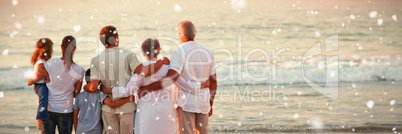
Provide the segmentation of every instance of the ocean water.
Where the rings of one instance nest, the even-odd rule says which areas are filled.
[[[400,103],[402,71],[402,25],[401,21],[402,11],[402,2],[398,0],[357,0],[353,1],[339,0],[278,1],[270,0],[223,0],[189,1],[169,0],[165,1],[151,0],[146,1],[132,0],[111,1],[103,0],[97,1],[87,0],[75,1],[59,0],[55,1],[41,0],[2,0],[0,4],[2,30],[0,32],[0,104],[2,108],[0,112],[0,133],[17,133],[24,132],[26,127],[32,132],[36,133],[34,126],[35,95],[26,82],[33,72],[33,67],[28,64],[38,38],[48,37],[55,43],[53,57],[61,57],[60,43],[65,35],[74,35],[79,42],[74,57],[75,62],[87,68],[90,63],[90,59],[103,49],[98,40],[98,35],[101,28],[107,25],[117,26],[120,38],[120,47],[134,51],[143,62],[144,60],[139,47],[143,40],[152,36],[158,37],[162,45],[161,57],[170,57],[170,53],[178,46],[179,42],[176,26],[182,20],[193,20],[197,30],[196,41],[214,51],[217,64],[218,92],[233,98],[239,94],[249,95],[243,91],[268,92],[259,96],[273,95],[273,91],[284,91],[277,101],[261,100],[263,101],[218,100],[214,106],[215,113],[210,122],[210,131],[217,133],[295,133],[323,132],[340,133],[361,132],[398,133],[401,128],[401,107]],[[338,98],[333,100],[321,94],[309,85],[306,80],[322,86],[338,84]],[[374,107],[370,108],[365,104],[374,101]],[[395,100],[395,104],[391,105],[391,100]]]

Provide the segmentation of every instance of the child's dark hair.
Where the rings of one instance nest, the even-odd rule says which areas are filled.
[[[88,68],[85,73],[85,77],[84,78],[87,83],[89,83],[91,79],[90,80],[91,75],[91,71],[90,68]],[[99,84],[101,84],[101,81],[99,81]]]
[[[52,54],[52,48],[53,42],[48,38],[42,38],[38,40],[36,44],[36,49],[33,53],[31,59],[31,64],[34,65],[35,65],[39,58],[46,61],[51,58]]]
[[[87,83],[91,82],[90,81],[91,71],[90,69],[87,69],[85,73],[85,78],[84,78]]]
[[[105,27],[101,29],[100,34],[100,40],[102,44],[106,47],[110,46],[111,45],[116,45],[118,41],[117,42],[118,37],[118,33],[116,27],[109,25],[110,26],[105,26]]]
[[[158,56],[160,48],[160,44],[157,38],[153,37],[149,38],[147,38],[147,39],[143,41],[141,48],[143,52],[148,58],[152,59]]]

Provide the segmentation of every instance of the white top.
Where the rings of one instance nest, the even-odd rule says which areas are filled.
[[[50,82],[46,83],[49,90],[49,96],[48,100],[49,104],[49,108],[48,111],[59,113],[69,113],[73,112],[73,93],[75,89],[75,85],[78,80],[82,79],[83,75],[84,77],[85,72],[84,68],[79,65],[75,63],[71,65],[71,69],[67,72],[67,71],[64,65],[64,61],[59,58],[53,58],[48,60],[45,64],[45,68],[49,74],[50,80]]]
[[[38,70],[38,66],[39,64],[43,64],[46,62],[43,60],[37,60],[37,61],[34,66],[34,69],[36,73]],[[45,78],[43,78],[37,82],[35,83],[45,83],[45,81],[46,83]],[[35,72],[34,75],[33,73],[34,77],[36,76]]]
[[[210,76],[216,73],[214,56],[213,52],[194,41],[190,41],[183,43],[180,47],[173,51],[172,56],[170,60],[170,69],[172,69],[179,73],[187,81],[200,82],[200,83],[204,82],[209,79]],[[183,111],[197,113],[207,114],[210,110],[210,90],[197,88],[193,89],[182,88],[179,86],[175,89],[178,89],[178,98],[177,102],[178,106],[182,107]],[[175,85],[177,86],[177,82]]]
[[[140,134],[172,134],[176,133],[176,129],[175,108],[174,104],[176,99],[176,95],[170,86],[163,89],[151,92],[144,96],[138,100],[137,105],[135,121],[135,133]],[[168,65],[163,65],[159,70],[150,76],[144,77],[143,75],[133,74],[131,78],[126,87],[114,87],[112,90],[112,94],[114,99],[120,99],[123,97],[127,97],[135,94],[139,87],[148,85],[165,77],[168,71],[169,67]],[[176,83],[181,87],[194,90],[197,88],[200,89],[200,82],[194,82],[186,81],[183,77],[179,77]],[[141,64],[145,66],[156,62],[154,61],[147,61]]]

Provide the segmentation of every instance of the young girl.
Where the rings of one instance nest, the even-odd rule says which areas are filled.
[[[36,118],[37,120],[37,129],[42,131],[44,130],[42,121],[47,121],[48,119],[48,89],[45,83],[49,81],[49,76],[47,72],[44,67],[44,62],[51,58],[53,51],[52,47],[53,43],[50,39],[46,38],[42,38],[37,41],[36,46],[36,50],[32,53],[31,63],[34,67],[35,73],[28,81],[28,86],[30,86],[34,83],[34,90],[37,95],[39,99],[39,104]]]

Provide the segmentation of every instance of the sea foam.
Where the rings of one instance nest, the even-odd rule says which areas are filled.
[[[216,61],[216,69],[218,80],[218,85],[222,86],[241,85],[274,84],[285,84],[306,83],[305,78],[317,84],[324,85],[327,83],[337,82],[341,83],[346,82],[358,82],[381,81],[393,81],[389,83],[398,81],[402,79],[402,60],[398,57],[389,56],[379,57],[339,58],[339,60],[330,60],[328,61],[324,58],[319,58],[308,60],[301,67],[301,57],[282,57],[277,59],[276,64],[271,61],[254,60],[250,61]],[[27,88],[27,81],[33,72],[33,67],[24,67],[0,69],[0,89],[14,89]],[[353,60],[353,64],[349,63]],[[304,71],[304,75],[302,74],[302,70]],[[335,70],[338,66],[338,71]]]

